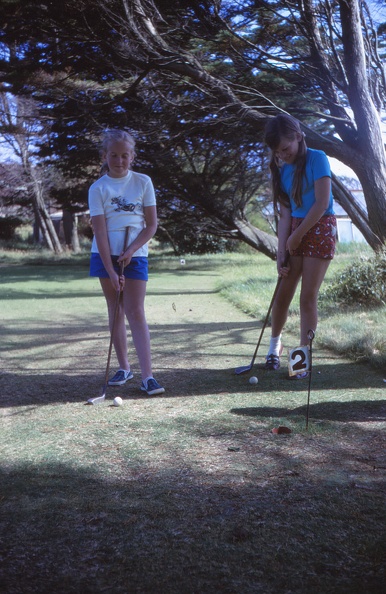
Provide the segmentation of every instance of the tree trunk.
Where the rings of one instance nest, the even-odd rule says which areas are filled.
[[[62,219],[63,225],[63,229],[66,247],[70,248],[72,244],[72,236],[74,224],[74,216],[70,211],[63,209],[63,215]]]
[[[42,237],[44,242],[51,251],[54,251],[54,249],[49,232],[48,231],[45,219],[41,216],[41,212],[38,206],[38,203],[33,195],[32,200],[33,208],[35,216],[34,233],[35,242],[36,241],[40,242],[40,237]]]
[[[374,234],[378,239],[378,250],[386,244],[386,154],[381,132],[380,119],[370,93],[359,7],[358,1],[339,0],[342,28],[342,38],[344,50],[345,64],[348,81],[348,95],[357,126],[357,135],[354,148],[358,153],[358,162],[353,164],[352,168],[357,174],[363,189],[367,207],[369,224]]]
[[[32,199],[35,213],[37,216],[37,222],[40,227],[43,237],[48,247],[51,251],[55,251],[55,253],[62,253],[62,247],[59,240],[52,221],[47,211],[43,198],[41,190],[41,183],[34,179],[34,190]]]
[[[72,240],[71,240],[73,252],[78,253],[80,252],[80,245],[78,231],[78,216],[74,214],[74,222],[72,230]]]
[[[172,247],[175,254],[176,255],[178,255],[178,249],[176,244],[172,236],[165,227],[159,224],[158,223],[158,227],[161,232],[166,236]]]
[[[63,210],[63,227],[66,245],[67,249],[71,249],[76,253],[80,251],[80,246],[77,225],[77,215],[67,210]]]
[[[356,215],[355,223],[366,238],[370,238],[370,246],[377,251],[384,246],[386,239],[386,158],[381,135],[380,121],[370,94],[358,0],[339,0],[348,88],[348,94],[355,118],[354,122],[344,118],[345,110],[339,105],[333,109],[336,118],[335,129],[340,134],[343,141],[311,131],[309,146],[325,151],[327,155],[338,159],[353,169],[362,185],[368,212],[368,219]],[[216,98],[228,113],[237,114],[239,121],[255,130],[260,135],[268,118],[265,112],[248,105],[239,97],[226,80],[213,76],[193,54],[174,47],[172,38],[158,32],[155,18],[160,16],[152,2],[148,3],[138,0],[129,3],[124,2],[128,27],[141,50],[134,53],[129,51],[128,57],[142,69],[148,68],[149,62],[155,70],[190,79],[203,91]],[[333,78],[323,56],[323,48],[315,32],[309,31],[311,58],[324,81],[321,86],[333,107],[338,99]],[[272,242],[261,239],[260,232],[256,235],[254,228],[242,220],[238,231],[242,239],[264,253],[271,254]],[[306,19],[313,11],[313,2],[306,1],[305,6],[309,13],[305,14]],[[347,195],[345,210],[356,211],[355,203],[349,208]],[[317,28],[318,24],[315,19],[311,26]]]
[[[278,244],[277,237],[271,235],[255,227],[245,219],[234,219],[234,224],[237,230],[239,239],[240,239],[258,251],[266,255],[273,260],[276,260],[277,256],[277,250]]]

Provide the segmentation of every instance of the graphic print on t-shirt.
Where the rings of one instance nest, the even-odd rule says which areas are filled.
[[[129,202],[124,198],[120,196],[112,198],[111,202],[112,204],[116,204],[118,206],[114,209],[117,213],[122,211],[127,212],[134,212],[137,206],[138,206],[137,212],[142,212],[142,206],[140,202],[132,203],[134,202]]]

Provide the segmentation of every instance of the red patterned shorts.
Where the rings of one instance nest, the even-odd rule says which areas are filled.
[[[311,257],[325,259],[333,259],[335,252],[337,229],[336,217],[333,215],[325,215],[304,235],[300,244],[294,252],[292,256]],[[304,219],[292,217],[291,233],[299,226]]]

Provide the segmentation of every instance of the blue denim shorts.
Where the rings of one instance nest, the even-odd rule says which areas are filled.
[[[124,278],[138,280],[148,280],[148,257],[133,257],[128,266],[125,267],[124,272]],[[99,253],[91,253],[90,264],[90,277],[109,278],[109,276],[105,268]],[[114,268],[118,274],[119,272],[118,256],[111,256]]]

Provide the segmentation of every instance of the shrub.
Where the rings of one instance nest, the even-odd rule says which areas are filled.
[[[374,307],[386,304],[386,251],[379,255],[363,258],[360,261],[356,262],[334,277],[331,284],[323,293],[323,297],[333,300],[336,304],[352,306],[352,305]]]
[[[0,239],[7,240],[7,241],[13,239],[15,236],[15,230],[22,225],[23,225],[23,221],[19,217],[12,216],[8,217],[0,217]]]

